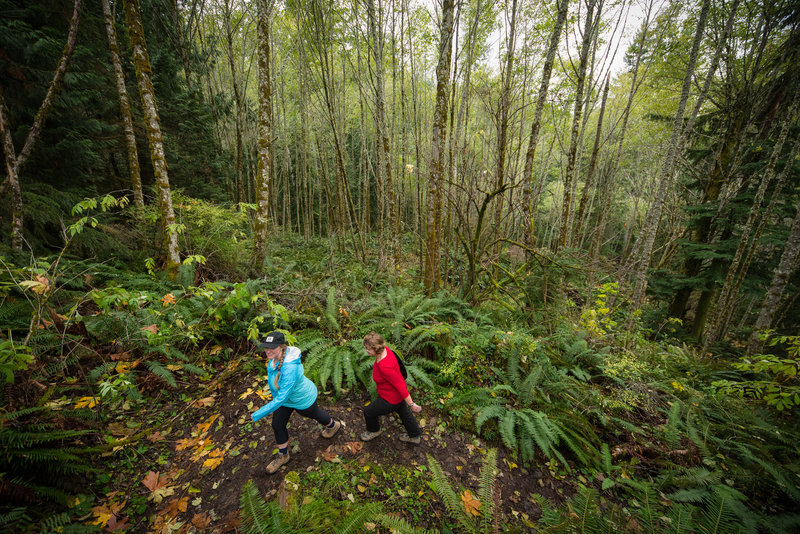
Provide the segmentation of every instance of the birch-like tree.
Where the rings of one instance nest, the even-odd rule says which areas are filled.
[[[130,104],[126,87],[124,75],[120,58],[120,52],[117,40],[113,14],[109,4],[109,0],[101,0],[110,55],[114,74],[114,78],[120,105],[120,115],[122,123],[128,160],[128,167],[135,206],[140,208],[144,206],[141,175]]]
[[[272,13],[272,0],[257,0],[257,39],[258,69],[258,139],[257,172],[255,179],[256,209],[254,228],[253,264],[257,270],[262,264],[266,256],[266,247],[270,209],[270,189],[272,169],[271,149],[272,131],[272,94],[270,68],[270,20]]]
[[[439,290],[441,283],[442,211],[446,161],[448,101],[448,90],[450,78],[455,12],[455,0],[443,0],[442,5],[438,60],[436,70],[436,97],[433,121],[430,160],[430,175],[428,187],[424,273],[424,287],[429,291]]]
[[[178,243],[178,229],[172,203],[171,193],[161,128],[154,88],[152,81],[152,71],[147,49],[138,0],[124,0],[124,5],[129,36],[142,106],[145,128],[147,133],[159,204],[166,258],[166,270],[169,278],[174,279],[177,275],[177,270],[180,265],[180,259]]]

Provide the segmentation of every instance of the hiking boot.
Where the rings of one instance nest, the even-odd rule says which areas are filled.
[[[278,453],[274,459],[270,462],[266,468],[267,474],[272,474],[276,472],[280,467],[289,462],[290,458],[290,454],[287,452],[286,454],[282,454]]]
[[[344,427],[345,425],[343,421],[336,421],[332,427],[325,427],[321,432],[322,437],[327,438],[331,438],[338,432],[340,428]]]
[[[370,441],[381,435],[382,431],[383,430],[379,430],[374,432],[368,431],[363,432],[359,438],[363,441]]]
[[[414,437],[410,437],[406,434],[402,434],[398,439],[403,442],[419,445],[421,441],[421,437],[420,436]]]

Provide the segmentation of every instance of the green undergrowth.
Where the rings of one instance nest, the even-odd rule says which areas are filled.
[[[335,398],[372,393],[371,365],[360,342],[368,331],[377,330],[407,363],[412,390],[439,407],[443,427],[479,436],[522,468],[544,467],[576,492],[572,502],[540,503],[541,517],[501,517],[507,529],[570,530],[572,513],[597,520],[591,532],[617,528],[663,532],[697,531],[775,531],[793,522],[800,497],[797,410],[796,394],[796,352],[777,349],[797,346],[796,339],[784,339],[772,354],[731,361],[704,356],[672,339],[652,340],[638,317],[633,332],[622,327],[633,314],[614,282],[604,282],[583,305],[564,295],[551,310],[533,315],[498,294],[473,304],[444,291],[429,296],[409,277],[383,275],[375,264],[331,251],[329,243],[288,234],[275,235],[258,277],[244,278],[246,247],[247,207],[218,208],[180,198],[185,217],[208,218],[204,232],[183,234],[191,252],[175,282],[160,276],[155,262],[134,264],[113,258],[98,262],[59,255],[22,263],[4,257],[0,266],[0,370],[4,380],[0,412],[0,438],[8,449],[26,455],[28,463],[8,460],[0,469],[1,521],[23,532],[40,530],[55,520],[64,530],[84,528],[91,499],[65,481],[96,465],[85,460],[99,447],[112,450],[114,441],[171,425],[182,404],[195,401],[205,388],[219,381],[235,361],[246,373],[261,368],[251,354],[254,341],[264,332],[280,327],[303,351],[306,374]],[[298,479],[298,491],[340,519],[355,518],[378,525],[386,516],[414,524],[435,510],[443,515],[436,528],[458,530],[458,515],[431,483],[431,465],[395,467],[324,462]],[[146,444],[139,438],[136,444],[112,453],[120,472],[135,471],[143,454],[167,464],[171,451]],[[243,493],[243,509],[270,515],[276,509],[249,486]],[[32,465],[66,453],[76,474]],[[316,517],[312,507],[283,518],[295,529]],[[152,415],[146,424],[124,415],[144,410]],[[91,214],[83,215],[85,232],[91,227]],[[143,503],[129,502],[130,513],[135,514]],[[712,517],[718,517],[718,530],[707,527]]]

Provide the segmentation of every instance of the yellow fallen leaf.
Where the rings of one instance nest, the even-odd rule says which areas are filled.
[[[480,515],[479,509],[481,505],[480,501],[475,498],[472,494],[470,490],[466,490],[461,494],[461,499],[465,508],[466,512],[471,515],[477,516]]]
[[[96,397],[81,397],[75,404],[75,409],[82,408],[87,408],[91,409],[97,405],[97,401]]]
[[[207,459],[203,462],[202,468],[212,470],[219,466],[223,462],[224,458],[224,453],[221,449],[216,449],[210,452]]]

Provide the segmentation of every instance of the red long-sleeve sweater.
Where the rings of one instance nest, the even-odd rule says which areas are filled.
[[[409,394],[406,383],[401,374],[396,356],[387,346],[386,348],[387,355],[381,360],[375,363],[373,367],[373,379],[376,383],[378,395],[391,404],[397,404],[407,397]]]

